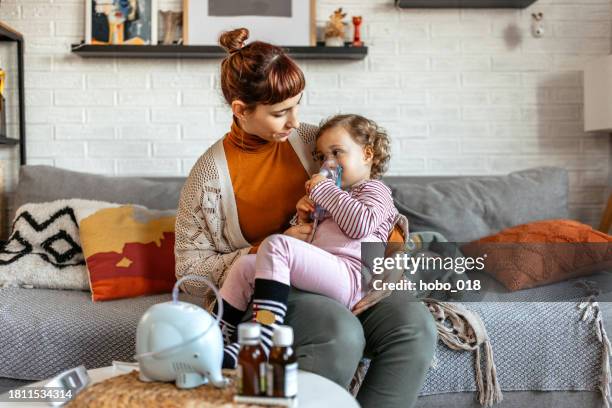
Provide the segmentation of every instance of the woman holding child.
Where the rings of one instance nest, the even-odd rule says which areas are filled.
[[[208,277],[220,288],[224,304],[223,329],[226,342],[225,367],[235,367],[235,327],[243,318],[248,303],[253,305],[253,320],[262,323],[262,344],[267,348],[272,326],[285,323],[293,327],[300,368],[326,377],[347,387],[362,356],[373,359],[357,398],[361,406],[409,407],[414,404],[432,358],[436,340],[435,326],[430,313],[407,292],[399,291],[381,299],[369,295],[359,280],[359,250],[361,242],[382,242],[404,236],[406,224],[394,208],[389,189],[378,179],[387,167],[389,144],[387,136],[375,123],[356,114],[333,117],[320,127],[299,123],[298,108],[306,84],[302,70],[279,48],[260,41],[244,46],[249,30],[240,29],[222,34],[219,42],[229,53],[221,65],[221,89],[234,114],[230,131],[204,153],[193,167],[182,191],[176,223],[176,247],[177,279],[190,273]],[[319,164],[313,158],[313,152],[321,158],[333,158],[344,168],[341,189],[317,174]],[[316,205],[323,205],[329,215],[319,223],[312,245],[305,242],[312,231],[309,215]],[[186,292],[204,296],[206,306],[215,309],[213,293],[198,282],[183,285]],[[290,221],[297,211],[297,224],[290,227]]]

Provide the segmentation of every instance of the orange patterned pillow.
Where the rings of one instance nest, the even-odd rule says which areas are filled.
[[[498,233],[463,245],[461,249],[464,255],[472,257],[485,256],[484,271],[497,279],[507,288],[512,291],[544,285],[586,275],[606,269],[612,270],[612,236],[595,230],[590,226],[571,220],[549,220],[529,223],[509,228]]]
[[[81,243],[87,266],[93,301],[99,301],[133,297],[143,295],[171,292],[175,281],[174,243],[175,239],[175,211],[158,211],[139,206],[124,205],[101,209],[80,220],[79,230]]]

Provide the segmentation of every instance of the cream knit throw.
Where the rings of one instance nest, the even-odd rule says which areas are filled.
[[[422,300],[430,311],[436,322],[438,337],[446,346],[454,350],[475,351],[475,371],[479,402],[485,407],[489,407],[504,400],[497,378],[496,369],[493,358],[493,351],[483,322],[479,316],[469,310],[459,303],[447,303],[428,298]],[[483,376],[481,356],[484,352],[484,374]]]

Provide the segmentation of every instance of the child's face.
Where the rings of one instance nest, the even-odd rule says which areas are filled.
[[[341,126],[335,126],[325,131],[317,140],[317,156],[327,159],[333,158],[343,167],[342,178],[342,187],[349,187],[360,181],[370,178],[372,163],[372,149],[368,147],[364,147],[357,143],[345,129]]]

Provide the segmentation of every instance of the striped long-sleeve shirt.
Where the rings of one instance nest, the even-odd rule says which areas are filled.
[[[329,214],[347,236],[353,239],[361,239],[372,234],[383,242],[387,241],[390,232],[394,226],[398,216],[398,212],[394,205],[391,191],[385,184],[378,180],[367,180],[357,185],[347,192],[337,187],[332,181],[328,179],[316,184],[309,194],[314,203],[322,206]]]

